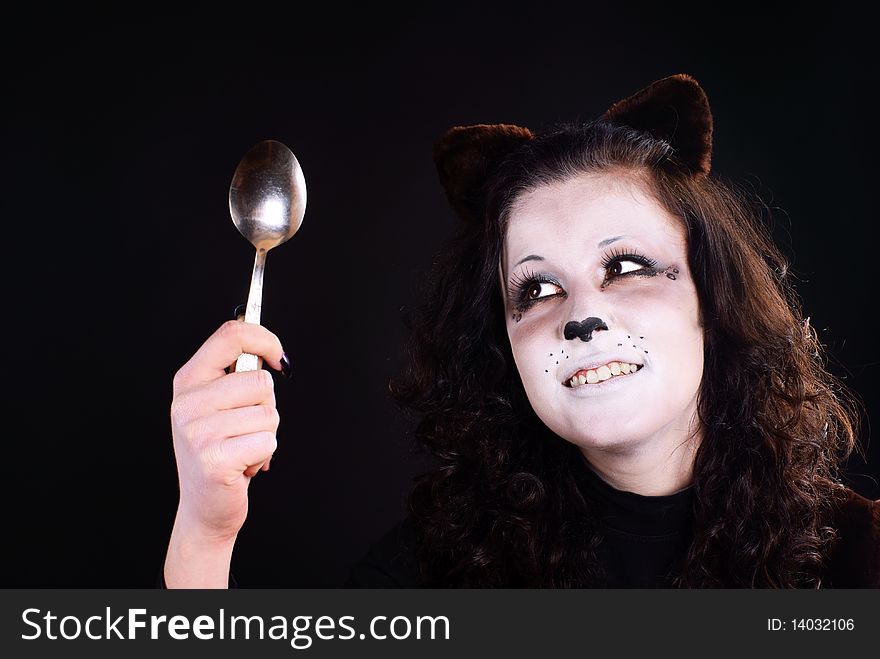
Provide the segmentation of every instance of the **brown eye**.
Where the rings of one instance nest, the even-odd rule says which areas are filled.
[[[620,260],[615,260],[607,266],[607,270],[611,276],[617,276],[638,270],[647,268],[648,266],[633,260],[627,259],[622,259]],[[623,263],[631,264],[624,271]]]
[[[526,298],[528,300],[536,300],[556,294],[559,289],[558,285],[548,282],[541,282],[537,281],[529,285],[525,292]]]

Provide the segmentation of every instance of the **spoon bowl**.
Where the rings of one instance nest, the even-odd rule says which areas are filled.
[[[241,234],[253,244],[255,248],[268,250],[287,241],[300,228],[306,208],[306,184],[300,164],[290,149],[282,143],[274,140],[265,140],[250,149],[241,160],[236,169],[229,190],[229,207],[233,222]]]

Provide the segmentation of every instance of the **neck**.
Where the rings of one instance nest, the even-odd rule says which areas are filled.
[[[693,468],[696,451],[702,440],[702,431],[695,436],[678,443],[670,451],[669,444],[660,442],[652,442],[648,445],[641,445],[613,452],[592,447],[579,447],[581,453],[596,474],[615,489],[634,493],[645,496],[664,496],[673,494],[691,485],[693,478]]]

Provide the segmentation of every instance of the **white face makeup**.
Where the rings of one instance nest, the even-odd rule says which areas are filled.
[[[519,197],[510,214],[500,270],[505,283],[507,329],[513,355],[529,401],[540,419],[557,435],[579,446],[593,464],[602,463],[602,453],[671,455],[695,430],[697,397],[703,369],[703,338],[697,293],[688,266],[685,232],[681,223],[658,205],[633,180],[605,175],[582,175],[564,182],[543,186]],[[567,322],[598,318],[609,328],[593,330],[590,341],[564,337]],[[581,367],[606,365],[615,362],[605,369],[585,371],[586,383],[571,387],[569,379]],[[625,364],[640,365],[627,375]]]

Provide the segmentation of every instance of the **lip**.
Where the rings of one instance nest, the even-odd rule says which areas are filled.
[[[573,376],[578,372],[583,370],[596,369],[611,362],[621,362],[633,364],[643,367],[644,365],[642,362],[619,356],[597,356],[583,362],[575,368],[561,382],[565,387]]]

